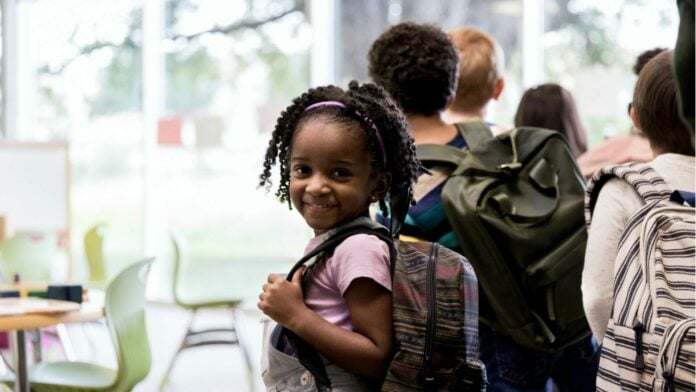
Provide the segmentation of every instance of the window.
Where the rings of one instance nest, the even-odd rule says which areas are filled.
[[[71,233],[74,267],[77,274],[86,268],[82,260],[82,237],[89,226],[100,221],[108,223],[108,257],[112,271],[141,256],[142,218],[142,181],[143,159],[142,146],[143,128],[141,112],[141,50],[139,42],[130,39],[142,29],[140,18],[142,10],[140,1],[118,1],[40,0],[20,3],[29,7],[18,37],[21,47],[27,51],[25,57],[35,76],[25,79],[28,103],[24,123],[29,124],[17,138],[26,141],[68,141],[70,146],[71,174]]]
[[[543,43],[546,80],[554,81],[562,85],[574,94],[579,111],[589,137],[590,145],[595,145],[606,136],[629,132],[630,120],[625,111],[631,100],[636,77],[631,70],[636,58],[643,51],[657,47],[672,49],[676,41],[679,20],[675,2],[604,1],[594,0],[581,0],[567,1],[559,0],[546,9]]]

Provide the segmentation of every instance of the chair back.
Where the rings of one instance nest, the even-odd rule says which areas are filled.
[[[89,281],[94,282],[104,282],[106,278],[104,258],[103,243],[105,224],[98,224],[93,226],[85,233],[84,240],[84,247],[86,260],[88,265]]]
[[[151,355],[149,342],[146,329],[145,310],[145,293],[147,278],[154,258],[149,258],[130,265],[118,274],[109,284],[106,290],[105,301],[105,314],[111,337],[114,342],[118,366],[117,378],[111,391],[130,391],[135,385],[146,377],[151,367]]]
[[[50,282],[51,274],[51,267],[56,257],[58,248],[57,243],[57,236],[53,233],[31,233],[25,232],[16,234],[2,242],[0,246],[0,252],[2,271],[6,282],[12,283],[14,275],[18,274],[22,282],[36,282],[45,283]]]
[[[170,233],[170,238],[172,246],[173,271],[172,284],[172,292],[175,302],[180,305],[184,305],[181,299],[182,298],[179,292],[181,289],[180,281],[183,274],[183,260],[185,249],[185,243],[182,237],[175,233]]]

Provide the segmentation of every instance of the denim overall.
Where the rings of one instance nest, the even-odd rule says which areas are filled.
[[[262,377],[268,392],[284,391],[301,392],[317,391],[317,389],[313,375],[301,364],[297,358],[286,354],[276,348],[282,328],[272,320],[265,320],[264,324],[261,365]],[[369,387],[354,375],[333,364],[326,364],[326,371],[331,381],[333,392],[355,392],[370,391]]]

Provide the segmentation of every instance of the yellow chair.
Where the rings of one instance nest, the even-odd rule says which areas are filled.
[[[118,368],[114,369],[91,363],[66,361],[54,362],[43,362],[31,367],[28,372],[31,390],[37,392],[124,392],[132,390],[134,386],[146,377],[151,367],[151,355],[145,320],[145,292],[147,279],[153,258],[149,258],[126,267],[107,286],[105,298],[105,316],[116,355]],[[4,383],[12,384],[13,380],[2,379]]]
[[[85,256],[88,267],[88,280],[87,285],[91,287],[100,288],[105,285],[107,277],[104,259],[103,241],[106,224],[100,223],[89,228],[84,237],[84,246]]]
[[[179,235],[171,234],[171,241],[173,248],[174,273],[173,280],[173,296],[177,305],[190,311],[190,317],[185,334],[176,352],[171,359],[160,385],[161,390],[169,383],[169,378],[179,354],[184,350],[195,347],[225,344],[238,345],[242,353],[248,372],[250,390],[254,390],[254,380],[252,366],[247,344],[239,322],[238,308],[241,303],[241,298],[211,298],[205,287],[193,287],[189,285],[184,286],[184,268],[189,266],[184,261],[184,241]],[[226,308],[231,312],[231,326],[218,328],[194,329],[193,324],[199,309]]]

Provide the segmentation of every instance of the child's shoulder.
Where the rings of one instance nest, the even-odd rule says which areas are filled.
[[[343,242],[336,247],[335,252],[357,252],[368,251],[382,253],[386,251],[388,254],[389,248],[386,242],[375,235],[369,234],[361,234],[352,235],[344,240]]]

